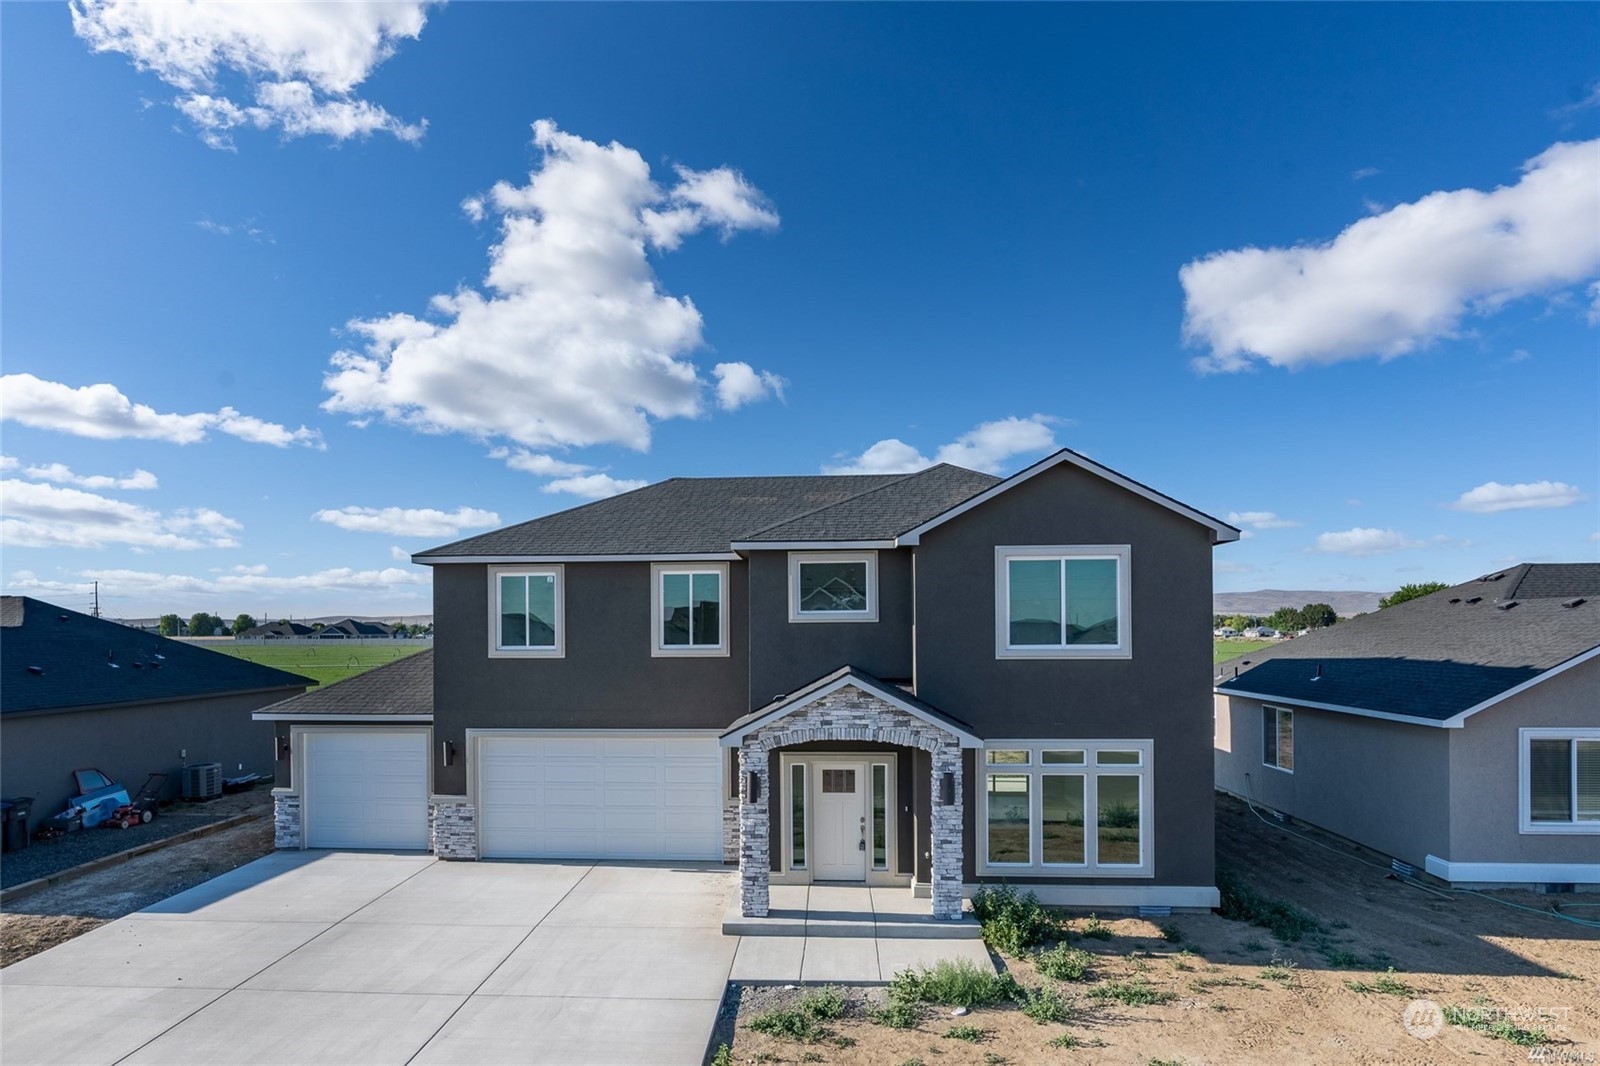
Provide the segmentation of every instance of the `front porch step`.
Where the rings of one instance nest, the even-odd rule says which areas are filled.
[[[769,914],[762,918],[743,917],[737,893],[728,905],[722,925],[724,935],[750,936],[916,939],[982,939],[981,926],[969,912],[957,920],[934,919],[928,899],[916,899],[909,888],[868,888],[864,886],[798,885],[773,885],[770,890]]]

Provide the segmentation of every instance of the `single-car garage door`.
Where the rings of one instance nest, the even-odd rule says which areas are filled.
[[[306,777],[304,818],[308,848],[426,849],[428,845],[427,816],[427,734],[419,731],[341,731],[304,733]]]
[[[477,766],[481,854],[487,858],[540,858],[716,860],[721,858],[721,751],[714,736],[617,733],[484,736],[479,738]]]

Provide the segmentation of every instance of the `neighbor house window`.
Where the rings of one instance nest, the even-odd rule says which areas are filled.
[[[685,566],[658,564],[653,567],[653,655],[727,655],[726,591],[728,572],[726,565]]]
[[[996,655],[1001,658],[1067,658],[1128,657],[1131,653],[1129,626],[1130,582],[1129,576],[1130,548],[1114,546],[1017,546],[996,548]]]
[[[1524,833],[1600,833],[1600,729],[1558,729],[1527,728],[1519,730],[1521,746],[1520,758],[1521,828]]]
[[[560,566],[538,568],[490,567],[490,655],[496,657],[560,657],[563,653],[563,571]]]
[[[983,809],[978,820],[983,835],[980,866],[989,874],[1086,874],[1104,876],[1149,876],[1153,871],[1150,818],[1153,742],[1146,740],[1122,741],[1032,741],[1000,742],[984,753]]]
[[[1294,770],[1294,714],[1290,709],[1264,705],[1262,709],[1263,733],[1263,765],[1290,772]]]
[[[793,552],[788,555],[790,622],[876,621],[878,617],[877,594],[877,558],[875,552],[849,553],[807,553]]]

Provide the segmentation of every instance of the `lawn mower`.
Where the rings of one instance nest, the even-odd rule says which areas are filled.
[[[157,813],[160,793],[168,777],[166,773],[154,773],[149,776],[141,788],[127,804],[119,806],[101,824],[106,827],[127,828],[152,821]]]

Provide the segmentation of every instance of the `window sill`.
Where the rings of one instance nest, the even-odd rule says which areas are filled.
[[[1078,659],[1101,660],[1131,659],[1132,653],[1130,648],[1123,646],[1097,646],[1078,648],[1055,648],[1049,647],[1027,648],[1015,648],[1007,646],[996,648],[996,658],[1002,660],[1045,660]]]
[[[1543,823],[1525,823],[1520,829],[1521,835],[1591,835],[1600,834],[1600,821],[1595,822]]]
[[[730,653],[726,647],[713,648],[705,647],[679,648],[668,648],[656,647],[652,649],[652,657],[663,658],[724,658],[729,657]]]
[[[564,649],[558,647],[554,648],[500,648],[496,647],[489,650],[488,654],[490,658],[520,659],[555,659],[564,658]]]

